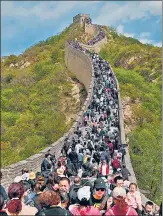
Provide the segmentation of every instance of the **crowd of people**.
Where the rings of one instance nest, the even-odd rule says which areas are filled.
[[[105,38],[106,34],[105,33],[100,26],[99,28],[98,26],[98,32],[97,36],[93,38],[93,39],[87,42],[87,45],[93,45],[100,41],[104,38]]]
[[[143,207],[140,194],[135,183],[129,181],[130,173],[125,165],[125,149],[120,140],[119,116],[118,107],[118,92],[114,74],[110,67],[109,63],[101,58],[95,53],[90,53],[82,48],[78,42],[70,42],[71,46],[89,55],[93,65],[95,78],[94,83],[92,101],[83,117],[83,121],[79,123],[73,135],[65,139],[63,148],[60,157],[56,160],[55,153],[49,152],[46,153],[41,165],[41,171],[36,173],[30,171],[25,168],[22,171],[22,175],[15,178],[6,192],[1,184],[0,201],[0,215],[6,216],[7,215],[30,215],[43,216],[56,215],[71,216],[87,215],[124,216],[126,215],[131,216],[138,215],[143,216],[147,215],[150,216],[158,214],[162,215],[161,208],[159,214],[155,210],[154,202],[148,201]]]

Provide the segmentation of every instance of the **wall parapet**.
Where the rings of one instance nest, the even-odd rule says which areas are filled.
[[[90,60],[89,56],[88,56],[82,52],[73,48],[66,42],[65,47],[65,62],[69,70],[70,70],[75,74],[76,74],[77,79],[82,83],[83,83],[87,91],[87,97],[82,107],[80,112],[77,114],[74,122],[72,126],[67,133],[66,133],[59,139],[55,142],[50,145],[46,148],[38,153],[33,155],[26,159],[10,165],[0,170],[3,174],[1,181],[1,184],[7,189],[9,185],[13,182],[13,179],[17,176],[22,174],[21,172],[23,168],[27,168],[30,171],[38,172],[41,168],[41,163],[44,157],[46,152],[50,149],[52,153],[56,152],[55,153],[57,159],[59,157],[64,144],[64,140],[68,137],[71,137],[75,131],[80,121],[81,124],[83,115],[87,109],[91,101],[93,93],[94,77],[94,70]],[[70,63],[73,62],[74,66]],[[72,61],[72,56],[74,59]]]
[[[123,109],[121,101],[120,90],[119,83],[114,73],[112,68],[111,67],[110,65],[110,67],[111,69],[114,75],[115,80],[116,80],[118,95],[119,114],[119,118],[120,132],[120,136],[121,144],[126,144],[125,135],[124,124],[124,120]],[[134,172],[131,160],[129,152],[129,147],[127,146],[125,147],[126,151],[126,154],[124,158],[125,158],[125,163],[126,167],[129,171],[131,175],[130,177],[129,175],[129,181],[133,183],[136,183],[137,185],[137,180]],[[145,206],[145,203],[150,200],[143,194],[141,192],[140,195],[141,193],[142,205]],[[140,191],[138,187],[137,189]]]
[[[97,53],[101,52],[100,51],[104,46],[107,42],[107,37],[106,36],[101,40],[96,43],[97,44],[92,45],[88,45],[81,43],[79,43],[81,47],[82,46],[84,48],[89,50],[90,51],[95,51]]]
[[[8,166],[1,170],[3,174],[1,181],[1,184],[7,189],[9,185],[13,182],[13,180],[16,176],[21,175],[21,170],[26,167],[29,171],[33,171],[35,172],[40,171],[42,161],[46,152],[50,149],[52,153],[56,152],[55,153],[57,159],[59,157],[64,144],[64,140],[68,137],[71,137],[76,129],[79,123],[81,123],[83,115],[87,109],[91,101],[93,93],[94,81],[94,69],[89,56],[85,54],[81,51],[74,48],[67,42],[65,44],[65,63],[68,69],[75,74],[78,80],[83,83],[87,91],[87,97],[80,111],[76,116],[75,120],[70,130],[54,143],[38,153],[26,159]],[[126,144],[125,138],[124,123],[123,109],[121,101],[119,84],[117,79],[110,65],[110,67],[114,75],[114,78],[116,82],[118,94],[119,117],[120,133],[120,138],[121,144]],[[131,174],[129,177],[129,181],[132,182],[137,183],[136,177],[133,169],[129,153],[128,147],[126,147],[125,163],[127,168]],[[87,45],[79,43],[82,47],[90,51],[100,52],[100,50],[107,42],[107,37],[105,36],[104,38],[93,45]],[[142,201],[143,205],[149,200],[141,193]],[[94,31],[96,30],[91,30]]]

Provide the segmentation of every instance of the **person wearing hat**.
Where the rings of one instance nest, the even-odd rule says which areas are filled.
[[[109,197],[106,190],[106,186],[104,180],[101,178],[97,178],[94,183],[94,191],[91,197],[91,205],[92,205],[101,211],[107,209],[107,201]]]
[[[105,213],[105,216],[121,216],[119,215],[128,216],[138,216],[138,215],[134,208],[128,206],[126,196],[126,192],[124,188],[120,187],[115,187],[112,194],[114,203],[115,205],[111,208]]]
[[[65,177],[64,172],[65,171],[61,168],[58,168],[57,171],[58,176],[63,177]]]
[[[36,183],[36,174],[34,172],[30,172],[29,174],[29,178],[28,182],[31,186],[32,190],[34,190],[34,187]]]
[[[101,215],[100,211],[96,208],[92,206],[90,206],[90,199],[91,195],[90,188],[89,186],[85,186],[81,188],[80,188],[77,193],[77,197],[79,201],[78,204],[73,205],[69,206],[69,210],[72,214],[73,216],[88,215],[94,215],[99,216]]]
[[[32,180],[36,179],[36,176],[35,172],[30,172],[29,175],[29,179]]]

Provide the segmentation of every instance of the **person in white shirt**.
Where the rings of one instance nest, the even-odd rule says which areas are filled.
[[[78,140],[78,144],[76,144],[75,149],[76,153],[79,154],[79,150],[83,148],[84,147],[80,144],[80,140]]]

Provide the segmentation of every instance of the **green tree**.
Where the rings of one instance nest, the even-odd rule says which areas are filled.
[[[15,55],[11,55],[9,56],[5,59],[4,64],[5,66],[9,66],[12,62],[12,64],[16,64],[18,59],[19,58]]]

